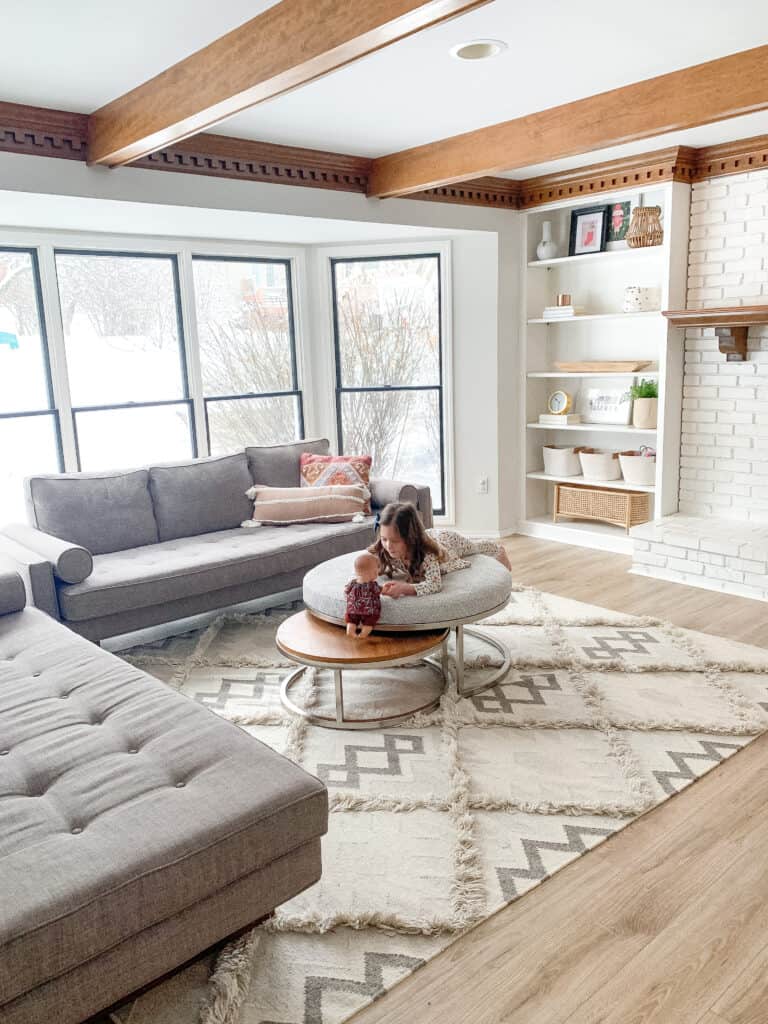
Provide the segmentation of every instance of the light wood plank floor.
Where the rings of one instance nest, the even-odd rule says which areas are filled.
[[[767,733],[694,785],[649,813],[469,933],[354,1019],[356,1024],[614,1024],[768,1024],[768,788],[768,737]],[[768,604],[628,575],[629,558],[516,536],[505,542],[517,580],[544,590],[626,612],[659,616],[685,627],[768,647]]]

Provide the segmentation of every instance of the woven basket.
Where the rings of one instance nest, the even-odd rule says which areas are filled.
[[[626,237],[627,245],[632,248],[656,246],[663,243],[663,229],[660,221],[661,209],[659,205],[649,207],[636,207],[632,212],[630,225]]]
[[[625,528],[627,532],[632,527],[648,521],[650,517],[650,496],[647,492],[619,491],[581,485],[554,484],[554,497],[553,522],[557,522],[559,518],[572,518],[584,520],[605,522]]]

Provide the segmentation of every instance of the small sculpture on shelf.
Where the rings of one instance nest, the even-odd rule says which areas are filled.
[[[370,553],[364,551],[355,559],[354,566],[355,577],[345,586],[346,604],[346,631],[348,636],[363,639],[369,636],[381,615],[381,587],[377,580],[379,569],[378,557]]]

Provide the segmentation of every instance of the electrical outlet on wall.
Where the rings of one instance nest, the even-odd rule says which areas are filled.
[[[489,490],[489,478],[486,476],[481,476],[478,480],[477,489],[477,493],[482,494],[488,494]]]

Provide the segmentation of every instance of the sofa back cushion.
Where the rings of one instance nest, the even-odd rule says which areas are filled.
[[[211,457],[174,464],[153,466],[149,471],[151,492],[160,541],[164,541],[238,527],[243,520],[250,518],[252,511],[251,503],[245,494],[252,484],[245,452],[232,455]]]
[[[257,486],[286,487],[300,487],[300,460],[302,453],[329,454],[330,444],[327,438],[318,438],[299,441],[288,444],[245,448],[253,484]]]
[[[149,489],[149,474],[146,468],[134,471],[43,475],[29,478],[25,481],[28,515],[31,523],[42,531],[85,548],[93,554],[103,554],[158,542],[159,536]]]

